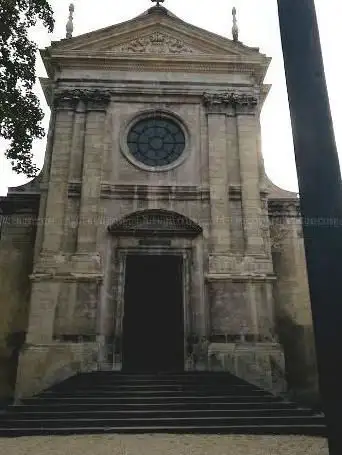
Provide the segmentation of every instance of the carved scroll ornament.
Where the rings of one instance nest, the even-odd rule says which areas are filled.
[[[193,53],[193,50],[185,45],[182,41],[178,39],[160,32],[155,32],[149,36],[136,39],[125,45],[121,47],[120,52],[139,53],[146,53],[169,54],[189,54]]]

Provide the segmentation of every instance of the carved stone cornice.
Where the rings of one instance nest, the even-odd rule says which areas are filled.
[[[60,90],[55,92],[54,99],[54,104],[57,109],[75,109],[79,102],[83,102],[87,110],[105,110],[109,103],[111,99],[111,91],[107,90],[97,90],[77,89],[72,90]]]
[[[249,93],[235,92],[228,91],[230,92],[203,93],[203,102],[209,111],[213,112],[222,111],[223,109],[227,109],[232,108],[236,111],[241,112],[254,110],[258,104],[258,100],[257,96]]]

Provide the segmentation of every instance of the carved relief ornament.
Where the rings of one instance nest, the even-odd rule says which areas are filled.
[[[160,32],[154,32],[154,33],[146,37],[139,38],[134,40],[129,43],[124,45],[120,48],[120,52],[135,53],[145,53],[168,54],[189,54],[193,53],[193,50],[185,45],[184,42],[179,39],[173,37]]]
[[[289,235],[289,231],[288,227],[284,224],[278,223],[272,223],[270,226],[270,235],[271,245],[272,251],[281,251],[283,247],[283,243]]]
[[[231,92],[225,92],[209,93],[205,92],[203,95],[203,101],[206,106],[225,105],[234,106],[232,107],[240,106],[253,107],[257,106],[258,102],[258,98],[254,95],[245,93]]]
[[[67,108],[71,109],[76,107],[79,102],[83,102],[85,106],[91,109],[96,108],[105,109],[109,103],[111,98],[111,92],[104,90],[89,90],[76,89],[72,90],[63,90],[55,92],[54,101],[54,105],[58,108]]]

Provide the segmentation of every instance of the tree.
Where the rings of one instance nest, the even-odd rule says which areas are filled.
[[[37,45],[28,36],[29,27],[35,26],[40,20],[51,34],[54,26],[53,12],[47,0],[1,0],[0,11],[0,136],[9,140],[9,146],[5,152],[5,156],[10,160],[13,169],[18,175],[22,173],[29,177],[35,176],[38,170],[33,162],[32,143],[34,139],[44,137],[45,133],[41,125],[44,114],[40,107],[38,98],[33,92],[33,87],[36,81],[35,67],[37,51]]]

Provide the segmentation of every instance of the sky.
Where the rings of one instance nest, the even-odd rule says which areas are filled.
[[[200,0],[166,0],[163,5],[184,21],[231,39],[232,17],[231,10],[234,5],[238,10],[239,40],[247,45],[260,48],[261,52],[273,59],[264,82],[273,86],[264,105],[261,118],[262,126],[262,148],[267,174],[275,184],[285,189],[293,191],[298,191],[292,136],[277,12],[277,0],[216,0],[212,1]],[[339,126],[342,120],[342,100],[340,59],[342,39],[342,0],[315,0],[327,82],[336,139],[340,160],[342,156],[342,130]],[[140,14],[151,6],[151,0],[98,0],[94,1],[74,0],[75,9],[74,18],[74,36],[128,20]],[[40,25],[30,31],[30,37],[36,41],[41,49],[49,46],[50,42],[64,38],[70,0],[49,0],[54,11],[56,24],[54,32],[50,34]],[[0,195],[6,195],[8,187],[18,186],[28,181],[27,177],[13,173],[10,164],[4,157],[6,142],[0,138]],[[46,139],[35,141],[33,148],[35,162],[40,168],[43,164],[46,143]],[[38,82],[34,88],[45,114],[43,125],[47,131],[50,113]],[[37,55],[37,77],[46,77],[46,73],[39,55]]]

